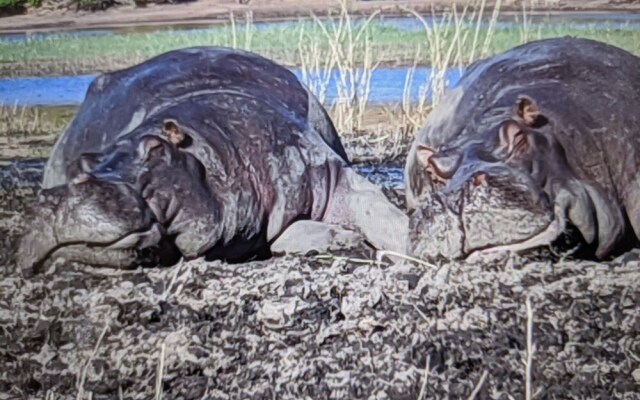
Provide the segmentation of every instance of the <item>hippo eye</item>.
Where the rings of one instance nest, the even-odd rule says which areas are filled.
[[[458,165],[458,157],[454,154],[443,154],[441,151],[436,153],[434,149],[425,145],[419,145],[417,149],[417,159],[429,176],[431,184],[433,188],[440,188],[444,187],[455,171]]]
[[[498,147],[509,157],[522,154],[530,147],[529,139],[530,141],[529,134],[517,122],[510,120],[505,123],[500,127]]]
[[[458,167],[459,166],[460,158],[459,154],[452,152],[444,152],[442,151],[435,154],[431,157],[429,161],[431,166],[439,176],[446,179],[450,179],[454,174]]]
[[[137,154],[140,161],[143,162],[147,161],[152,151],[156,149],[160,149],[162,146],[162,142],[160,139],[153,136],[148,136],[143,138],[138,145],[136,149]]]

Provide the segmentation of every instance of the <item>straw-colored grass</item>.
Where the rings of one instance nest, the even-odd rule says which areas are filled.
[[[70,108],[51,108],[29,107],[14,105],[12,106],[0,106],[0,137],[10,134],[13,136],[19,135],[24,136],[28,136],[48,134],[59,131],[67,125],[74,111]]]

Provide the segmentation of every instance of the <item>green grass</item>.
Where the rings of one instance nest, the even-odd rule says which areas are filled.
[[[194,32],[165,30],[148,33],[135,33],[88,37],[61,35],[18,43],[0,40],[0,76],[66,74],[108,71],[129,66],[155,55],[174,49],[193,46],[213,45],[235,47],[255,51],[288,66],[300,65],[299,44],[312,42],[317,43],[322,53],[329,50],[329,41],[318,26],[309,21],[288,27],[274,27],[258,30],[252,25],[238,24],[234,27],[228,26],[206,32]],[[419,66],[429,64],[427,53],[427,39],[424,31],[409,31],[382,25],[374,19],[367,29],[367,34],[374,61],[383,65],[413,65],[415,60]],[[525,41],[541,38],[555,37],[568,35],[596,39],[610,43],[636,54],[640,54],[640,31],[622,29],[590,28],[574,28],[564,25],[542,25],[529,28]],[[498,53],[525,42],[522,26],[504,29],[494,29],[485,56]],[[443,38],[450,41],[454,35],[455,27],[444,27]],[[355,60],[360,63],[365,58],[364,49],[356,49]],[[471,54],[471,41],[467,41],[462,47],[462,54]],[[482,43],[488,31],[484,27],[480,32],[479,38]],[[416,59],[416,53],[420,48],[423,57]],[[470,60],[456,60],[464,64]],[[473,27],[469,26],[467,30],[472,31]]]

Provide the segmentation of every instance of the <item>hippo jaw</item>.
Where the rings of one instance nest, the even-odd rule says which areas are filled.
[[[162,229],[141,197],[128,184],[95,179],[87,175],[83,175],[70,183],[41,191],[38,202],[31,211],[28,229],[19,241],[16,256],[16,260],[21,269],[27,273],[34,272],[48,259],[55,257],[63,257],[67,260],[117,268],[128,268],[138,264],[143,251],[151,248],[159,243],[162,237]]]
[[[553,207],[545,193],[524,182],[515,184],[512,176],[494,175],[483,171],[473,173],[456,188],[448,187],[444,190],[425,193],[421,201],[421,206],[413,212],[411,219],[410,249],[413,255],[430,261],[441,260],[469,260],[487,253],[506,251],[520,252],[548,245],[564,231],[564,218],[560,216],[559,210]]]

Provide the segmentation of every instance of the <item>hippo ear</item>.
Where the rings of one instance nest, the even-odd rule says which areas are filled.
[[[518,97],[516,104],[516,112],[518,116],[523,121],[525,125],[535,128],[542,127],[548,123],[548,119],[543,115],[541,113],[535,101],[530,98],[525,96]]]
[[[170,142],[177,147],[187,147],[190,143],[190,138],[184,134],[177,121],[173,119],[165,119],[163,122],[163,132],[167,137]]]
[[[429,165],[429,161],[431,157],[435,154],[435,150],[432,148],[426,145],[422,144],[418,144],[416,154],[417,159],[420,165],[424,166],[422,167],[426,167]]]
[[[500,127],[499,134],[499,147],[505,151],[508,155],[517,154],[515,155],[521,154],[529,148],[530,144],[530,140],[529,135],[517,121],[509,120]]]

